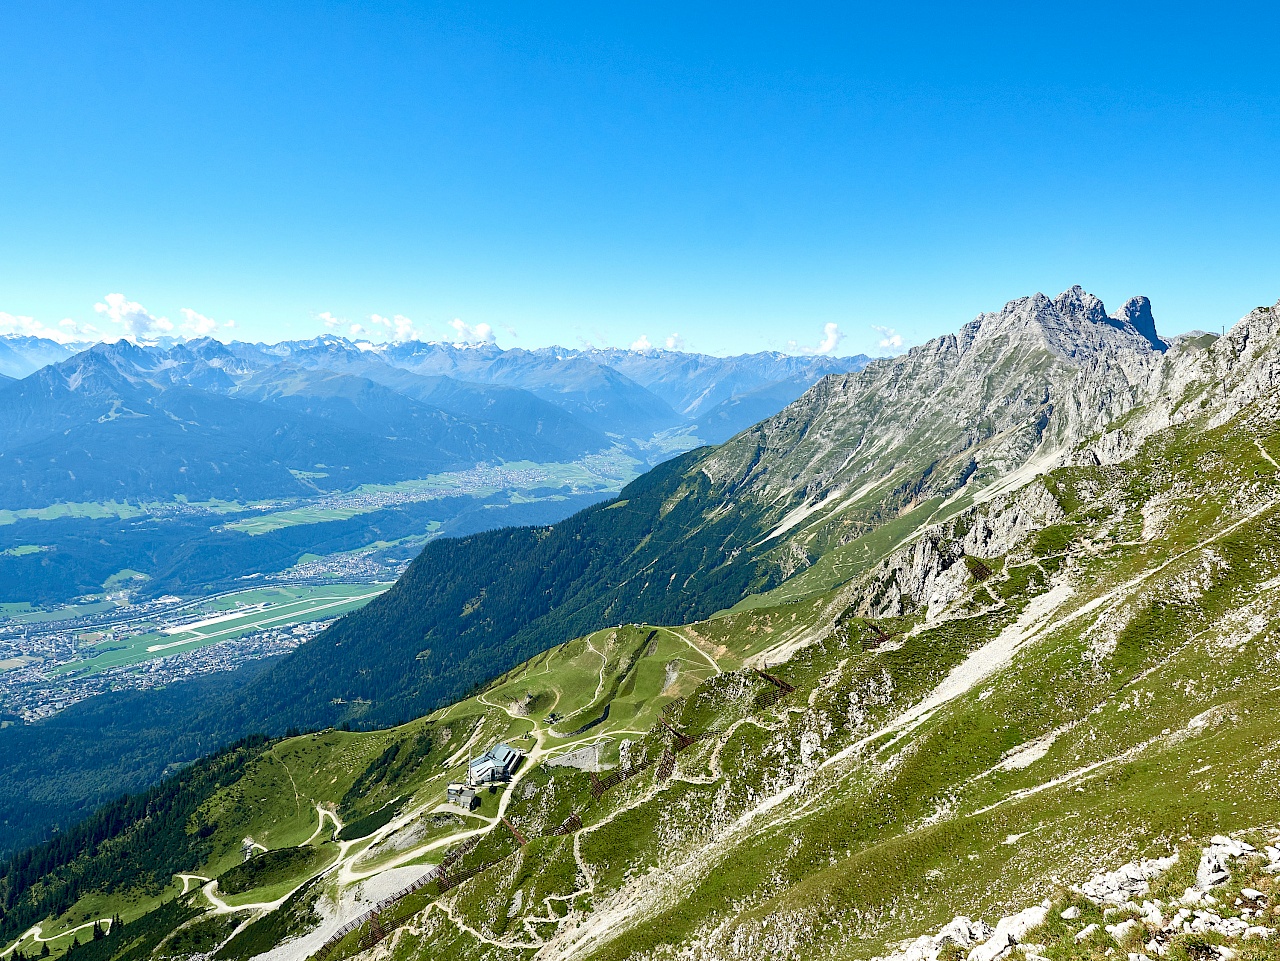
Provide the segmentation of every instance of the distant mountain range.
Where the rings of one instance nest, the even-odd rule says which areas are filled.
[[[47,365],[66,359],[83,349],[85,345],[66,345],[48,339],[30,336],[8,334],[0,336],[0,379],[20,379]]]
[[[1141,404],[1172,346],[1158,336],[1147,298],[1137,297],[1109,315],[1100,300],[1076,286],[1053,299],[1040,294],[1015,300],[899,357],[875,361],[858,373],[829,378],[790,405],[716,448],[691,452],[655,468],[626,487],[617,501],[590,508],[550,528],[495,531],[429,544],[392,590],[289,656],[246,692],[254,714],[292,701],[288,723],[395,722],[465,693],[473,684],[565,638],[624,622],[682,623],[740,605],[766,605],[827,592],[865,570],[890,545],[979,501],[987,490],[1061,463],[1066,454]],[[1197,344],[1177,342],[1172,356],[1194,356]],[[369,667],[359,675],[334,667],[356,661]],[[424,645],[433,651],[430,661],[417,658]]]
[[[124,341],[81,350],[30,337],[0,337],[0,375],[19,379],[0,381],[0,507],[10,509],[104,500],[255,500],[351,489],[363,483],[396,481],[452,469],[516,461],[565,462],[618,446],[651,463],[670,451],[721,441],[792,401],[825,375],[860,369],[868,358],[794,357],[771,353],[725,358],[665,351],[502,350],[494,346],[412,343],[372,347],[327,335],[314,340],[265,345],[198,340],[167,346],[140,346]],[[654,447],[653,439],[665,434],[679,439]]]
[[[823,382],[794,403],[716,448],[686,451],[562,522],[431,541],[394,588],[281,659],[228,677],[91,699],[43,723],[0,729],[0,842],[85,809],[87,798],[177,774],[0,865],[0,942],[31,953],[119,913],[127,920],[63,955],[69,961],[363,959],[394,955],[426,959],[871,958],[898,961],[1274,957],[1280,806],[1275,789],[1280,631],[1280,305],[1256,308],[1224,335],[1159,336],[1145,297],[1113,311],[1075,287],[1056,297],[1024,296],[904,355]],[[502,742],[526,755],[510,781],[480,791],[475,819],[453,805],[469,759]],[[179,764],[249,731],[283,734],[290,725],[321,730],[241,743],[193,764]]]

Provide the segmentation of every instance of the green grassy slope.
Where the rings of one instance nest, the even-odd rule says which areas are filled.
[[[367,734],[333,732],[282,741],[255,758],[235,784],[212,793],[193,822],[215,825],[195,876],[229,879],[228,892],[187,893],[192,908],[260,913],[324,869],[321,898],[337,904],[359,879],[437,862],[453,838],[482,838],[452,869],[489,868],[441,895],[430,886],[396,909],[416,912],[393,941],[397,955],[526,957],[543,948],[571,956],[640,957],[681,942],[728,956],[734,944],[785,944],[796,957],[867,956],[960,913],[990,914],[1133,855],[1161,853],[1216,832],[1280,822],[1280,800],[1269,772],[1278,748],[1269,731],[1280,681],[1274,573],[1280,541],[1276,470],[1266,458],[1280,434],[1250,414],[1214,431],[1185,430],[1156,437],[1140,457],[1119,467],[1062,469],[1044,480],[1067,520],[1028,537],[1005,558],[968,565],[968,587],[945,610],[874,622],[846,614],[860,601],[848,591],[781,607],[753,609],[682,628],[628,627],[597,632],[537,656],[475,696],[403,728]],[[472,754],[502,738],[531,753],[515,782],[466,817],[442,807],[444,787]],[[46,930],[75,927],[89,909],[141,919],[169,894],[86,897]],[[591,774],[550,762],[590,743],[600,762],[641,772],[596,797]],[[324,845],[255,873],[239,863],[244,837],[273,850]],[[335,827],[364,818],[372,833],[330,844]],[[774,701],[772,684],[751,669],[763,663],[794,691]],[[661,755],[678,744],[672,731],[693,737],[664,772]],[[583,826],[573,834],[548,836],[573,814]],[[338,954],[359,953],[358,931],[337,947]]]
[[[1153,435],[1135,456],[1118,464],[1064,467],[935,524],[910,545],[870,547],[855,580],[678,626],[630,624],[598,630],[534,655],[470,696],[403,726],[375,732],[324,731],[260,746],[231,783],[210,783],[184,823],[194,853],[164,886],[104,881],[6,947],[29,953],[45,937],[56,954],[92,920],[122,916],[120,932],[70,951],[71,961],[156,957],[246,959],[279,947],[272,961],[379,959],[873,958],[960,915],[992,921],[1047,898],[1055,913],[1009,961],[1066,961],[1141,953],[1141,943],[1073,934],[1089,920],[1114,922],[1070,887],[1134,859],[1181,853],[1182,861],[1152,891],[1168,903],[1193,881],[1199,847],[1222,832],[1269,843],[1280,829],[1280,743],[1274,732],[1280,688],[1280,417],[1266,394],[1221,424],[1205,416]],[[475,811],[447,804],[446,786],[463,775],[467,759],[502,740],[527,754],[510,784],[482,790]],[[1280,939],[1230,940],[1231,956],[1215,952],[1222,936],[1180,933],[1161,949],[1176,961],[1280,958]],[[1215,910],[1238,917],[1237,892],[1250,883],[1270,908],[1274,879],[1258,860],[1239,863]],[[1085,913],[1069,928],[1055,910],[1072,902]],[[383,900],[432,872],[430,881],[398,899]]]

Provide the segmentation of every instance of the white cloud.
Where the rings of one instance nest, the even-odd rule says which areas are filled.
[[[411,319],[403,315],[397,314],[387,317],[373,313],[369,318],[371,323],[387,330],[390,334],[391,339],[397,342],[417,341],[424,339],[422,334]]]
[[[801,346],[795,341],[790,341],[788,345],[791,350],[806,355],[827,355],[833,353],[845,336],[839,329],[838,324],[829,322],[824,325],[822,338],[818,346]]]
[[[375,314],[370,316],[370,328],[358,322],[351,322],[328,311],[324,311],[316,315],[327,329],[350,338],[369,337],[378,333],[377,328],[389,328],[393,325],[391,320]]]
[[[138,343],[153,342],[161,337],[171,335],[175,328],[174,323],[165,317],[153,315],[139,303],[127,300],[121,293],[112,293],[105,296],[104,302],[94,304],[94,310],[122,329],[123,333],[113,339],[126,339]],[[110,330],[103,339],[109,341],[113,340]]]
[[[872,325],[872,329],[876,331],[880,336],[878,346],[881,350],[890,351],[900,350],[904,345],[904,339],[895,329],[888,327]]]
[[[458,343],[478,343],[491,344],[495,342],[495,337],[491,326],[485,322],[472,326],[459,319],[455,319],[448,324],[455,332]]]
[[[125,339],[138,343],[153,343],[162,337],[173,336],[189,339],[211,337],[236,329],[235,320],[218,321],[188,307],[180,308],[181,319],[176,324],[167,317],[155,315],[138,302],[128,300],[122,293],[111,293],[93,307],[95,312],[105,317],[116,329],[99,330],[91,325],[76,325],[71,321],[63,321],[61,325],[86,338],[99,339],[108,342]]]
[[[184,308],[179,309],[184,319],[179,325],[180,332],[188,338],[217,337],[219,331],[235,329],[235,320],[219,322],[200,313],[191,308]]]
[[[652,349],[652,345],[649,340],[647,334],[643,334],[629,346],[632,351],[647,351]]]
[[[667,337],[665,343],[667,349],[673,351],[682,350],[685,344],[685,339],[678,333],[674,332]]]
[[[50,327],[30,316],[11,314],[0,310],[0,334],[8,334],[35,337],[52,340],[61,344],[67,344],[82,340],[93,339],[96,335],[96,330],[90,326],[82,328],[70,319],[63,320],[55,327]]]
[[[94,342],[101,339],[101,332],[94,325],[86,323],[79,323],[70,318],[64,318],[57,326],[62,329],[51,339],[67,338],[64,343],[80,341],[81,342]]]

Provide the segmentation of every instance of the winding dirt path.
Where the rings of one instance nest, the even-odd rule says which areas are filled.
[[[334,826],[334,831],[335,835],[342,830],[344,826],[335,813],[323,807],[318,802],[314,805],[318,816],[318,822],[315,831],[305,840],[297,846],[302,847],[309,845],[322,831],[326,818],[331,820]]]
[[[208,883],[211,879],[203,876],[185,873],[180,873],[174,876],[183,881],[183,888],[181,893],[185,896],[191,889],[193,882]]]
[[[108,934],[112,924],[112,917],[91,920],[47,938],[43,937],[43,925],[34,925],[25,931],[9,946],[0,952],[0,957],[6,957],[13,954],[30,935],[33,943],[49,943],[66,937],[73,936],[80,931],[93,928],[95,924],[104,926]]]
[[[709,654],[687,637],[680,633],[672,629],[665,627],[656,627],[658,631],[664,632],[678,639],[690,647],[714,669],[717,675],[723,674],[723,670],[715,659]]]

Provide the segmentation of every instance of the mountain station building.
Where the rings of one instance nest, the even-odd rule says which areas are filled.
[[[468,772],[468,784],[475,786],[508,781],[518,766],[523,757],[522,753],[504,743],[499,743],[485,753],[470,762]]]
[[[452,783],[448,785],[446,795],[447,801],[469,811],[474,809],[478,803],[476,789],[469,785],[461,783]]]

